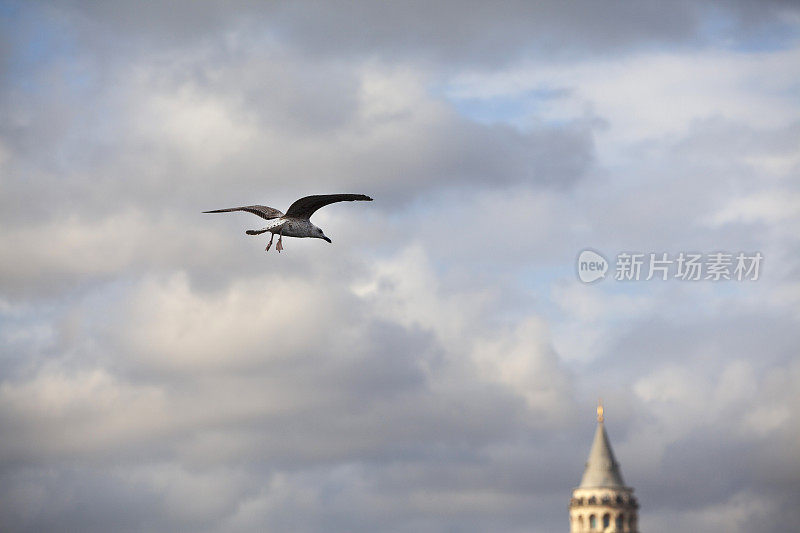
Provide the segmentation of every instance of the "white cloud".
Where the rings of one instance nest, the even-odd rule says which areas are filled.
[[[0,513],[15,530],[292,531],[551,531],[564,524],[568,488],[578,480],[592,430],[592,404],[598,394],[607,400],[609,428],[627,479],[640,494],[642,524],[653,531],[675,523],[690,531],[782,531],[769,517],[794,516],[798,430],[796,210],[798,48],[784,33],[796,33],[796,21],[772,5],[714,9],[736,28],[708,29],[708,7],[641,7],[634,26],[593,3],[589,10],[555,4],[497,10],[426,8],[425,22],[405,4],[389,16],[360,4],[309,19],[301,8],[191,7],[114,9],[65,6],[24,7],[22,24],[8,28],[0,94],[1,231],[0,236],[0,428],[5,439],[0,458]],[[762,250],[767,267],[758,283],[577,283],[574,256],[587,245],[611,256],[618,251]],[[249,214],[203,215],[202,210],[259,202],[283,209],[301,194],[348,191],[375,196],[370,205],[328,207],[316,215],[336,244],[290,239],[283,254],[263,254],[264,239],[242,235],[260,222]],[[483,104],[498,116],[472,121],[469,107]],[[763,31],[775,37],[756,51]]]
[[[569,376],[561,366],[557,355],[549,342],[549,331],[543,320],[533,317],[520,322],[512,331],[493,336],[478,344],[473,356],[481,374],[509,387],[525,398],[532,409],[539,413],[539,416],[552,424],[559,424],[572,407],[569,397],[572,392],[572,384]]]
[[[327,289],[322,283],[309,283],[305,280],[264,276],[236,282],[225,291],[214,293],[199,293],[193,290],[185,273],[178,273],[165,280],[148,279],[138,287],[120,318],[120,333],[131,352],[148,364],[166,370],[177,368],[190,371],[217,371],[232,367],[240,368],[270,360],[289,358],[296,354],[333,349],[338,337],[332,335],[331,317],[337,316],[342,326],[357,318],[344,311],[349,307],[340,291]]]
[[[733,222],[742,222],[746,223],[763,222],[771,224],[784,223],[788,220],[795,221],[800,221],[800,192],[784,191],[763,191],[731,200],[727,205],[707,218],[707,225],[718,226]]]
[[[643,52],[627,56],[573,63],[537,63],[515,65],[497,73],[475,73],[454,77],[448,92],[451,98],[495,98],[526,99],[529,92],[544,89],[559,89],[565,92],[561,97],[544,101],[537,105],[534,119],[558,122],[573,120],[589,113],[605,120],[609,128],[597,136],[604,153],[614,153],[621,144],[626,145],[685,134],[693,121],[710,117],[720,117],[749,124],[758,128],[772,128],[796,121],[800,118],[800,110],[794,105],[793,86],[799,74],[800,53],[795,47],[790,49],[743,54],[731,51]]]
[[[157,142],[167,149],[179,153],[199,166],[216,164],[245,153],[257,138],[258,130],[252,117],[248,117],[239,104],[199,88],[187,85],[159,94],[145,91],[152,91],[152,84],[143,84],[142,90],[147,96],[140,108],[132,113],[136,136],[148,142]]]
[[[105,455],[116,449],[122,452],[151,437],[154,432],[164,432],[168,429],[163,423],[167,408],[164,392],[157,387],[132,385],[118,379],[101,369],[73,372],[53,368],[42,371],[31,380],[18,383],[4,382],[0,387],[0,413],[9,432],[4,447],[4,460],[39,458],[89,457],[95,454]]]

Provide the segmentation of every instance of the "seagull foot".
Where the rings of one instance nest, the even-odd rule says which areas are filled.
[[[274,233],[273,233],[265,249],[265,251],[269,251],[269,250],[272,245],[273,239],[274,237]]]
[[[282,236],[279,236],[279,239],[276,245],[276,249],[279,253],[283,250],[282,241]]]

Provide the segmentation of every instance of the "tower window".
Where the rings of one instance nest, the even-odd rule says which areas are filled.
[[[616,530],[620,532],[623,531],[624,527],[624,518],[622,514],[618,514],[616,518],[615,524],[616,526]]]
[[[597,520],[595,515],[591,514],[589,517],[589,528],[592,530],[596,529],[597,525]]]
[[[604,530],[609,527],[610,523],[610,515],[609,513],[605,513],[602,518],[603,524],[603,528]]]

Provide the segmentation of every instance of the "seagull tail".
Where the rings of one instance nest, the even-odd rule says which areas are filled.
[[[263,229],[259,230],[247,230],[246,233],[248,235],[258,235],[266,232],[270,230],[267,229]]]

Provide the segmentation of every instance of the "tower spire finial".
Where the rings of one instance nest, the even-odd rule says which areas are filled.
[[[598,399],[597,414],[597,421],[601,424],[604,420],[604,415],[603,417],[604,410],[602,401],[602,397]]]

